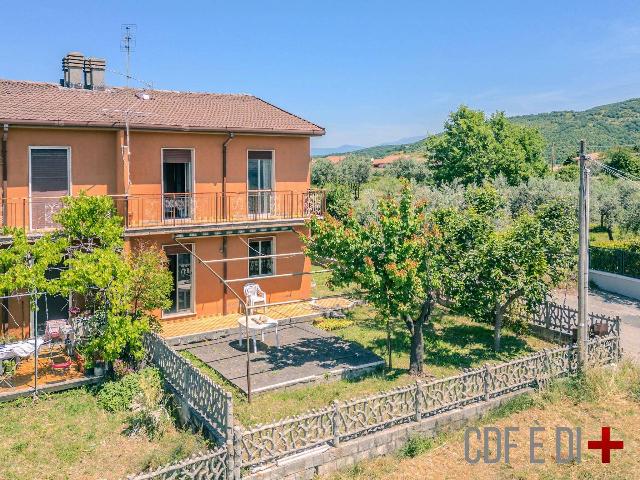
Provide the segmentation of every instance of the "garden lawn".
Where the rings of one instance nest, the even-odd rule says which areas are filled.
[[[269,423],[282,418],[327,406],[334,400],[345,400],[401,386],[416,380],[408,374],[410,340],[407,329],[398,323],[393,334],[393,368],[371,374],[359,379],[330,381],[256,395],[251,404],[246,401],[246,397],[212,369],[187,352],[180,352],[215,381],[234,394],[234,414],[237,421],[246,426],[262,423]],[[503,331],[502,349],[500,353],[493,352],[493,328],[489,325],[475,322],[465,317],[451,315],[439,308],[433,316],[434,326],[433,332],[425,328],[425,381],[459,373],[468,368],[478,367],[486,363],[499,363],[544,348],[554,348],[554,345],[528,335],[517,336],[507,329]],[[345,320],[321,319],[315,325],[327,329],[336,335],[359,344],[386,359],[386,336],[384,325],[375,318],[375,311],[364,304],[349,311]]]
[[[109,413],[99,406],[93,393],[86,389],[77,389],[42,397],[35,401],[30,398],[0,404],[0,478],[4,480],[61,479],[117,479],[184,458],[195,452],[207,449],[206,441],[192,433],[171,427],[161,438],[151,441],[144,437],[130,437],[123,435],[126,413]]]
[[[474,465],[466,462],[464,454],[464,430],[442,433],[434,438],[414,437],[396,454],[364,462],[329,477],[333,480],[419,480],[476,479],[480,480],[515,479],[545,480],[552,479],[638,479],[640,437],[640,366],[622,362],[618,367],[600,369],[592,372],[585,378],[561,379],[545,391],[520,396],[491,412],[484,418],[477,422],[477,426],[494,426],[504,432],[505,427],[519,427],[510,439],[518,446],[510,451],[510,463],[485,464],[481,461]],[[582,427],[582,463],[557,464],[555,457],[555,426]],[[602,425],[611,426],[611,440],[624,440],[624,450],[611,450],[611,464],[601,464],[601,450],[587,450],[587,441],[601,438]],[[545,464],[531,464],[529,460],[529,426],[547,427],[545,431],[536,436],[536,442],[543,442],[543,447],[537,449],[536,456],[544,458]],[[480,445],[473,440],[472,453]]]

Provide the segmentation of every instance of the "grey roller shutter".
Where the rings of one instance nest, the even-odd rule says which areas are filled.
[[[52,216],[61,208],[60,198],[69,194],[68,157],[68,150],[64,148],[39,148],[30,150],[30,174],[31,196],[30,202],[31,218],[31,228],[35,230],[52,228],[56,226]]]
[[[54,197],[67,195],[69,182],[68,175],[68,149],[52,149],[31,149],[31,191],[33,196],[47,196]]]

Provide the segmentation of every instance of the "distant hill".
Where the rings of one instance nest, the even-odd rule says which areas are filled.
[[[420,142],[426,137],[422,136],[414,136],[412,137],[407,137],[392,141],[379,145],[370,147],[366,147],[350,145],[345,145],[333,148],[311,148],[313,158],[314,157],[323,157],[333,155],[338,155],[348,153],[356,153],[359,155],[371,156],[374,158],[379,158],[384,157],[387,153],[397,151],[403,147],[403,146]]]
[[[580,139],[586,139],[588,150],[602,150],[610,146],[625,144],[640,144],[640,97],[620,102],[599,106],[583,111],[560,111],[530,115],[511,117],[513,122],[538,128],[546,140],[548,151],[552,151],[550,146],[555,145],[557,162],[563,161],[568,155],[573,155],[577,152]]]
[[[550,159],[552,145],[555,146],[556,162],[561,163],[567,156],[576,154],[580,139],[585,138],[588,150],[603,150],[607,147],[623,144],[629,144],[640,145],[640,97],[619,102],[595,107],[582,111],[558,111],[528,115],[509,117],[513,122],[538,128],[547,142],[547,154]],[[400,145],[390,144],[355,150],[350,153],[375,158],[382,158],[392,153],[403,152],[408,154],[421,152],[424,148],[424,140]]]
[[[363,149],[365,147],[353,145],[343,145],[338,147],[320,147],[311,149],[312,156],[325,156],[335,154],[340,154],[347,153]]]
[[[423,140],[413,143],[398,145],[400,144],[393,144],[374,146],[352,151],[347,153],[373,158],[376,159],[385,157],[393,153],[414,153],[422,151],[423,144]],[[314,157],[325,156],[329,156],[327,155],[313,155]]]

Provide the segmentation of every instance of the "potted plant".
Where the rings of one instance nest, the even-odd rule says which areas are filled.
[[[105,372],[105,365],[104,361],[100,355],[96,355],[94,358],[93,365],[93,371],[95,376],[103,376]]]

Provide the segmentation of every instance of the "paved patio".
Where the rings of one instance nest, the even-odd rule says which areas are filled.
[[[280,348],[276,348],[275,336],[272,330],[265,332],[265,341],[261,342],[258,335],[258,352],[254,353],[251,347],[251,368],[252,392],[257,393],[286,387],[296,384],[314,381],[331,376],[340,378],[354,376],[384,364],[380,357],[352,342],[348,342],[325,331],[316,328],[306,321],[281,326],[279,330]],[[237,334],[224,336],[220,338],[176,345],[175,350],[187,350],[214,369],[244,392],[247,392],[246,373],[246,344],[240,346]]]

